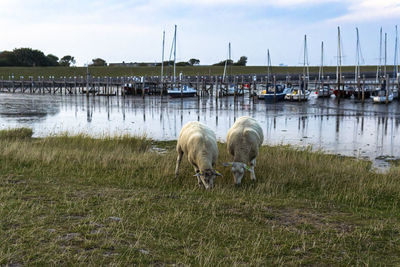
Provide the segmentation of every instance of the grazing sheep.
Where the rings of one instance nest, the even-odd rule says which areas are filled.
[[[251,173],[251,180],[256,180],[254,169],[256,162],[256,158],[259,152],[259,148],[262,144],[264,138],[262,129],[255,119],[245,116],[244,116],[237,119],[233,126],[229,130],[227,136],[227,148],[229,153],[234,157],[234,161],[222,164],[225,166],[232,166],[232,170],[236,184],[240,184],[246,169]],[[250,162],[250,167],[246,164]]]
[[[193,121],[195,122],[189,122],[183,126],[179,136],[176,148],[178,154],[175,173],[176,177],[178,177],[178,171],[183,154],[186,154],[189,162],[194,167],[196,174],[193,176],[197,176],[199,186],[203,185],[207,190],[213,187],[214,180],[216,176],[222,176],[214,169],[218,156],[218,148],[215,133],[205,125],[199,122]]]

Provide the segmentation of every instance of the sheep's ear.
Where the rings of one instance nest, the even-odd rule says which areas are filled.
[[[215,171],[215,175],[218,176],[222,176],[223,178],[223,175],[219,172],[216,170]]]
[[[226,163],[222,163],[222,165],[226,167],[231,166],[234,164],[232,162],[228,162]]]

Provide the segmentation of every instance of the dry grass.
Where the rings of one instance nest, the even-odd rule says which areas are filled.
[[[58,136],[46,138],[4,138],[0,136],[0,241],[0,264],[47,265],[154,265],[175,264],[198,265],[400,265],[399,212],[400,189],[399,168],[393,168],[387,175],[370,172],[370,162],[294,149],[286,146],[262,147],[255,172],[259,181],[252,183],[246,176],[241,187],[235,187],[229,169],[217,167],[225,176],[216,182],[216,187],[210,191],[198,188],[191,166],[184,159],[180,177],[177,181],[173,176],[176,157],[173,142],[155,142],[144,138],[128,137],[94,139],[86,136]],[[224,144],[220,144],[220,163],[229,159]],[[153,151],[152,146],[163,147],[167,151],[161,154]]]

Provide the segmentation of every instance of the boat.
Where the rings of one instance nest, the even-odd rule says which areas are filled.
[[[349,98],[353,95],[355,91],[354,87],[350,86],[345,86],[345,87],[339,90],[337,88],[333,90],[333,94],[337,97],[344,98]]]
[[[374,103],[386,103],[386,101],[390,103],[391,102],[393,101],[394,96],[392,92],[381,89],[382,90],[379,90],[375,91],[371,97],[372,98]]]
[[[332,91],[334,91],[328,86],[330,85],[323,85],[323,87],[316,91],[317,97],[320,98],[324,98],[322,97],[328,98],[332,95]]]
[[[236,94],[238,96],[242,96],[244,93],[243,88],[236,87],[234,84],[229,84],[227,89],[225,89],[225,95],[230,96],[231,96],[235,95],[235,88],[236,90]]]
[[[173,98],[186,97],[193,97],[197,95],[197,90],[187,85],[182,85],[182,88],[175,88],[168,90],[168,95]]]
[[[273,86],[263,90],[258,94],[258,99],[263,99],[268,102],[278,101],[282,101],[287,93],[289,89],[284,87],[286,86],[279,84],[275,86],[275,89]]]
[[[301,90],[298,88],[288,88],[288,91],[284,97],[285,100],[294,101],[306,101],[309,99],[311,92],[308,90]]]

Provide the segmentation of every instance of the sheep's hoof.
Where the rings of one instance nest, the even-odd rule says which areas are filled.
[[[241,183],[235,183],[235,187],[241,187]]]

